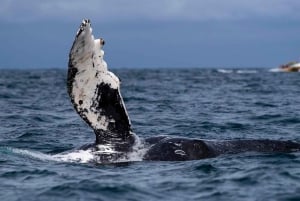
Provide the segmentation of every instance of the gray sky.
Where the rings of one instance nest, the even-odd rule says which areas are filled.
[[[69,50],[71,46],[76,32],[83,18],[91,18],[95,37],[102,37],[107,41],[104,48],[108,65],[115,68],[126,67],[273,67],[292,60],[300,60],[300,0],[294,0],[193,0],[105,0],[25,0],[1,0],[0,5],[0,68],[42,68],[57,67],[66,68]]]

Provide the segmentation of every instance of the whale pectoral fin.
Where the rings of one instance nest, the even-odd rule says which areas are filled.
[[[91,100],[92,102],[91,107],[93,112],[98,114],[98,120],[102,125],[99,126],[95,125],[94,129],[96,136],[96,143],[99,144],[110,142],[112,138],[116,142],[122,142],[127,141],[131,134],[131,125],[119,88],[115,89],[113,88],[107,83],[101,82],[103,83],[98,84],[95,92],[95,96]]]
[[[67,82],[68,92],[75,109],[80,116],[87,124],[93,128],[96,135],[96,143],[101,144],[108,143],[112,144],[133,143],[133,134],[131,131],[131,124],[120,91],[120,83],[118,77],[111,72],[107,70],[106,62],[103,60],[104,52],[102,49],[103,44],[103,39],[94,40],[91,25],[89,20],[83,20],[83,21],[77,33],[69,55],[69,62]]]

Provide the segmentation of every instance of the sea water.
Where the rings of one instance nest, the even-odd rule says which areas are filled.
[[[176,162],[141,161],[139,156],[133,157],[132,161],[110,164],[98,164],[89,162],[92,156],[87,152],[74,150],[84,144],[93,142],[95,138],[93,132],[75,112],[67,94],[65,69],[50,69],[46,70],[0,70],[0,201],[23,200],[151,200],[300,200],[300,153],[278,154],[246,153],[194,161]],[[158,69],[118,69],[112,70],[121,80],[121,91],[135,132],[140,138],[163,135],[219,140],[230,139],[272,139],[300,141],[300,73],[273,73],[266,69]]]

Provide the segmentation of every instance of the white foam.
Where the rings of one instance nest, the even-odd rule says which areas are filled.
[[[15,154],[17,154],[25,156],[36,159],[46,161],[58,161],[56,158],[51,155],[45,154],[43,153],[30,150],[26,150],[15,148],[6,148],[10,151]]]
[[[279,68],[273,68],[268,71],[270,72],[283,72],[283,70]]]
[[[227,69],[218,69],[217,71],[220,73],[228,74],[230,73],[245,74],[257,73],[259,71],[255,70],[249,70],[245,69],[247,70],[241,69],[237,70]]]
[[[218,69],[217,71],[220,73],[233,73],[234,71],[233,70],[225,69]]]
[[[91,150],[77,150],[69,153],[65,153],[57,154],[52,156],[56,161],[67,162],[87,163],[94,160],[94,155]]]
[[[99,157],[99,155],[104,155],[109,154],[107,155],[113,154],[120,153],[115,151],[110,147],[106,145],[100,145],[98,146],[99,150],[95,151],[89,150],[91,149],[85,150],[78,150],[68,153],[57,154],[53,156],[52,157],[57,161],[65,162],[86,163],[94,162],[101,163],[101,161],[97,160],[97,157]],[[146,148],[141,144],[136,144],[133,148],[132,152],[128,152],[127,154],[120,158],[119,159],[110,161],[112,163],[131,162],[142,161],[144,156],[148,149]],[[107,161],[104,162],[107,163]]]
[[[7,150],[12,153],[15,154],[21,155],[25,157],[36,159],[43,161],[47,161],[64,162],[72,162],[87,163],[91,161],[94,157],[93,153],[89,150],[85,151],[83,150],[79,150],[67,153],[63,153],[54,155],[46,154],[40,152],[29,150],[20,149],[16,148],[9,148],[8,146]]]
[[[68,152],[61,153],[52,155],[34,151],[15,148],[7,148],[8,151],[12,153],[39,160],[44,161],[66,162],[69,163],[89,163],[97,161],[97,163],[101,163],[101,161],[97,160],[97,157],[102,154],[108,154],[119,153],[115,151],[108,145],[100,145],[98,146],[99,150],[95,151],[91,150],[92,149],[84,150],[75,150]],[[130,162],[142,161],[145,154],[148,149],[144,147],[142,143],[140,141],[134,145],[133,150],[134,151],[130,152],[123,157],[117,160],[112,160],[111,163]]]
[[[114,161],[114,163],[127,162],[133,162],[142,161],[145,155],[149,148],[146,148],[143,142],[135,135],[136,138],[135,143],[132,148],[132,151],[127,153],[124,157],[119,158],[118,160]]]
[[[251,74],[259,72],[256,70],[237,70],[237,72],[235,73],[242,74]]]

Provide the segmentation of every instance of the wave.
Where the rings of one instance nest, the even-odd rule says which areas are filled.
[[[222,73],[233,73],[234,71],[233,70],[225,69],[218,69],[217,72]]]
[[[270,71],[268,72],[283,72],[283,70],[279,68],[273,68],[268,70]]]
[[[241,70],[240,68],[240,70],[224,69],[218,69],[217,72],[227,74],[231,73],[244,74],[249,74],[258,73],[258,71],[256,70]]]
[[[237,70],[236,73],[241,74],[251,74],[256,73],[259,71],[255,70]]]
[[[24,156],[24,157],[36,159],[44,161],[58,161],[56,158],[51,155],[35,151],[22,149],[7,147],[1,147],[0,149],[0,153],[4,154],[8,154],[8,155],[12,154]]]

